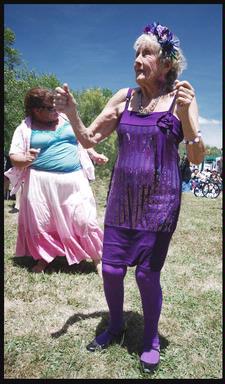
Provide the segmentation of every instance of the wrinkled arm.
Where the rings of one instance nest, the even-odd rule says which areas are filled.
[[[175,83],[176,93],[176,103],[174,112],[179,118],[182,124],[183,133],[186,140],[190,141],[195,139],[198,135],[199,126],[198,117],[198,108],[194,90],[190,83],[186,81],[178,81],[178,79]],[[200,136],[200,141],[193,144],[186,144],[187,154],[188,160],[194,164],[200,164],[204,160],[205,148],[203,141]]]
[[[54,100],[54,104],[57,110],[66,114],[70,121],[71,125],[78,140],[84,148],[90,148],[94,146],[107,137],[115,130],[119,120],[119,118],[124,108],[127,91],[127,89],[122,89],[115,94],[108,102],[103,110],[91,124],[90,126],[86,128],[83,123],[77,111],[77,104],[73,96],[69,91],[68,85],[64,84],[63,88],[57,87],[56,90],[56,95]]]
[[[190,106],[188,112],[183,115],[180,116],[181,121],[183,130],[184,137],[188,140],[192,140],[197,137],[199,128],[198,117],[198,109],[196,99],[194,98]],[[199,164],[204,160],[205,148],[203,141],[201,137],[199,137],[200,141],[193,144],[186,144],[186,148],[188,160],[194,164]]]

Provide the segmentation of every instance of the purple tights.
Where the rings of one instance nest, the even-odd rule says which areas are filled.
[[[161,311],[162,301],[162,292],[160,284],[160,272],[144,271],[137,266],[135,274],[141,297],[144,319],[144,329],[143,352],[141,356],[141,360],[151,364],[157,363],[159,359],[159,353],[152,348],[159,348],[158,323]],[[99,344],[106,343],[112,337],[111,334],[116,334],[120,332],[123,327],[123,313],[124,291],[124,278],[126,274],[127,268],[126,266],[115,266],[103,263],[103,269],[102,267],[103,276],[105,297],[109,308],[109,314],[110,318],[108,330],[99,335],[96,339]]]

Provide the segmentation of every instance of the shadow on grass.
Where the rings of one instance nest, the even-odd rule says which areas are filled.
[[[125,339],[123,345],[123,347],[127,348],[128,353],[131,354],[135,353],[140,354],[142,350],[143,321],[143,317],[139,313],[131,311],[124,311],[124,319],[127,325],[127,329],[125,335]],[[108,325],[108,320],[109,320],[107,312],[96,312],[89,314],[83,314],[81,313],[75,314],[69,318],[60,330],[50,334],[52,338],[58,338],[63,335],[67,333],[68,328],[74,324],[79,321],[85,320],[89,318],[101,318],[100,322],[96,329],[96,336],[98,335],[106,329]],[[160,348],[162,352],[169,344],[168,340],[163,336],[159,334],[160,344]]]
[[[95,272],[97,273],[93,262],[82,261],[78,264],[68,265],[67,261],[65,257],[56,257],[46,268],[44,273],[47,274],[57,273],[59,272],[75,274],[78,273],[87,274]],[[21,268],[25,268],[32,273],[33,273],[32,268],[36,263],[36,262],[32,257],[28,256],[24,256],[22,257],[13,257],[12,260],[14,265],[16,266],[20,266]]]

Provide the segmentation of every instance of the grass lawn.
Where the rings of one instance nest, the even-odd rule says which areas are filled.
[[[101,281],[92,264],[83,262],[79,265],[69,267],[64,258],[58,258],[48,267],[45,273],[35,274],[29,270],[34,263],[30,258],[14,258],[17,227],[17,214],[8,213],[13,201],[5,201],[5,298],[4,357],[5,363],[4,370],[6,379],[116,379],[145,379],[149,378],[160,379],[215,379],[222,378],[222,211],[222,196],[216,199],[198,198],[191,193],[183,193],[181,210],[178,225],[170,246],[166,262],[162,270],[161,281],[163,292],[163,304],[159,327],[161,346],[161,362],[157,371],[150,376],[142,373],[139,368],[139,354],[141,350],[141,337],[143,330],[143,319],[140,299],[134,276],[134,268],[129,268],[125,280],[125,295],[124,314],[128,327],[123,347],[114,344],[104,352],[90,353],[86,350],[86,345],[107,326],[108,314]],[[104,207],[107,188],[99,180],[92,184],[98,207],[100,225],[103,226]]]

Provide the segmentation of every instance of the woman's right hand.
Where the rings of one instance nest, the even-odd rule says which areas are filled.
[[[53,102],[53,104],[55,107],[57,111],[64,113],[67,115],[68,114],[71,112],[77,111],[77,103],[69,89],[68,85],[66,83],[62,85],[64,86],[62,87],[57,87],[55,90],[55,94]]]
[[[40,151],[40,149],[38,149],[30,148],[25,154],[25,161],[27,164],[27,166],[31,165],[31,163],[35,160],[36,160],[37,157]]]
[[[10,155],[10,159],[12,163],[12,165],[17,167],[22,168],[30,166],[32,163],[37,157],[40,151],[40,149],[37,149],[31,148],[24,154],[14,154]]]

